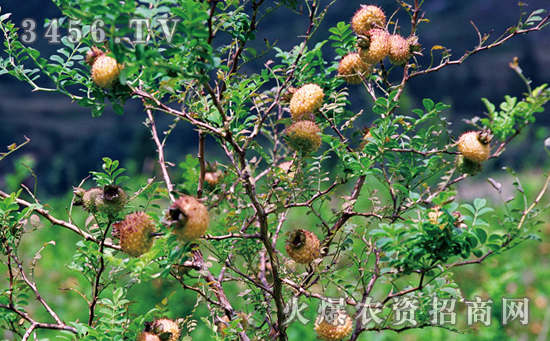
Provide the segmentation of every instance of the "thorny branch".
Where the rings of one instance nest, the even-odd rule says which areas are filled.
[[[146,110],[148,118],[148,125],[151,131],[152,137],[157,147],[158,158],[158,162],[161,169],[170,200],[174,203],[175,199],[173,193],[172,194],[173,189],[173,185],[170,178],[167,168],[166,163],[164,156],[164,142],[160,141],[156,128],[156,124],[152,112],[152,110],[148,108]],[[143,99],[144,105],[145,103],[145,99]]]
[[[212,291],[218,299],[218,303],[224,310],[226,315],[230,320],[234,320],[234,310],[225,293],[220,283],[210,272],[208,268],[204,266],[204,259],[202,253],[197,249],[193,251],[194,263],[201,269],[204,275],[205,279]],[[248,337],[245,332],[239,332],[238,335],[242,341],[251,341]],[[239,322],[239,326],[242,330],[242,327]]]
[[[0,304],[0,309],[4,309],[12,311],[32,325],[27,330],[22,339],[23,341],[27,340],[35,329],[45,329],[66,330],[76,334],[78,332],[74,327],[68,326],[64,323],[42,297],[35,283],[29,280],[24,271],[22,264],[17,257],[11,248],[12,247],[8,247],[9,252],[7,265],[8,269],[10,287],[9,304]],[[41,323],[36,321],[27,313],[17,308],[13,300],[13,296],[14,292],[13,283],[17,275],[13,274],[12,259],[19,271],[19,274],[28,287],[32,290],[39,302],[45,307],[48,312],[57,323]]]
[[[92,326],[95,316],[95,308],[98,301],[100,293],[104,290],[104,286],[101,282],[102,275],[105,270],[105,260],[103,256],[104,248],[104,243],[112,223],[110,220],[103,233],[100,245],[99,256],[99,269],[96,270],[95,279],[92,288],[92,299],[90,303],[89,310],[89,314],[88,325]]]

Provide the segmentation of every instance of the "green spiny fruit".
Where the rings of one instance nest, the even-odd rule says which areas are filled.
[[[103,205],[100,210],[105,213],[111,217],[113,217],[124,209],[128,201],[128,196],[121,187],[114,185],[105,185],[103,189]]]
[[[124,191],[119,186],[111,185],[106,185],[103,189],[99,188],[93,188],[87,191],[82,188],[75,188],[73,192],[75,196],[74,204],[77,206],[83,206],[84,209],[94,215],[100,212],[107,214],[109,218],[113,218],[124,209],[128,201],[128,197]]]
[[[165,217],[163,221],[166,225],[173,228],[172,233],[176,235],[179,240],[187,242],[197,239],[205,233],[208,228],[209,222],[209,218],[208,211],[205,205],[192,196],[183,195],[172,204],[168,209]]]
[[[113,235],[121,240],[119,243],[123,252],[133,257],[138,257],[149,251],[153,244],[153,234],[155,231],[155,223],[143,212],[135,212],[127,215],[124,221],[113,224]]]
[[[287,239],[285,248],[288,255],[296,262],[302,264],[308,264],[320,256],[320,243],[318,238],[311,232],[306,230],[300,229],[292,231],[288,239]]]
[[[74,205],[79,206],[83,206],[84,209],[92,214],[98,213],[103,204],[103,190],[100,188],[94,188],[87,190],[79,187],[75,188],[73,192],[75,196]]]
[[[291,148],[306,155],[310,153],[319,149],[321,142],[320,129],[316,123],[308,120],[298,121],[294,123],[286,129],[287,141]]]

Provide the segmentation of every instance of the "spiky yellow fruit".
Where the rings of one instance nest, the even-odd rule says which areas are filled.
[[[177,341],[180,335],[180,329],[177,323],[170,319],[162,318],[164,319],[155,320],[151,326],[152,332],[159,336],[162,341]]]
[[[123,252],[133,257],[138,257],[149,251],[153,244],[153,239],[152,235],[155,231],[155,223],[143,212],[137,212],[127,215],[124,221],[113,224],[113,235],[120,239],[120,245]]]
[[[205,205],[192,196],[184,195],[177,199],[168,209],[164,221],[165,224],[173,228],[172,233],[176,235],[179,240],[187,242],[197,239],[205,233],[208,228],[209,222],[209,218],[208,211]]]
[[[361,57],[363,61],[369,64],[374,64],[378,62],[383,60],[389,53],[390,48],[389,41],[389,34],[385,30],[379,29],[372,29],[367,32],[368,42],[368,47],[362,47],[359,52]]]
[[[339,64],[338,71],[339,76],[343,77],[346,82],[350,84],[357,84],[362,82],[365,74],[369,72],[370,66],[364,62],[358,53],[349,53],[348,55],[344,56],[341,60]]]
[[[95,58],[92,67],[92,77],[94,81],[100,88],[107,89],[111,88],[115,83],[118,79],[119,74],[121,67],[114,58],[107,56],[103,54]]]
[[[361,7],[355,14],[352,18],[351,24],[353,31],[357,34],[363,34],[369,30],[373,28],[384,28],[386,24],[386,18],[385,14],[381,8],[377,6],[371,5],[361,5]]]
[[[288,255],[296,262],[302,264],[308,264],[320,256],[320,242],[316,235],[309,231],[301,229],[298,229],[291,232],[289,238],[286,242],[285,248]]]
[[[336,341],[341,340],[349,334],[352,330],[353,322],[350,316],[344,311],[338,311],[336,314],[339,316],[329,323],[321,314],[316,320],[314,329],[318,335],[318,339],[329,341]]]
[[[288,138],[288,143],[291,148],[306,155],[316,150],[320,147],[321,143],[320,129],[316,123],[308,120],[298,121],[294,123],[286,129],[286,134]]]
[[[395,34],[390,36],[388,41],[389,45],[389,58],[390,62],[396,65],[403,65],[407,62],[411,55],[410,50],[410,46],[407,40],[403,37],[399,35]]]
[[[137,341],[161,341],[161,339],[156,335],[152,333],[144,331],[142,331],[138,336],[136,340]]]
[[[321,106],[323,101],[324,93],[320,86],[316,84],[306,84],[297,90],[292,96],[290,103],[290,110],[292,117],[294,121],[299,121],[305,119],[309,119]]]
[[[462,156],[467,159],[475,163],[479,164],[487,160],[490,154],[490,143],[492,136],[486,131],[478,132],[470,131],[472,132],[467,132],[461,135],[458,142],[458,149]]]

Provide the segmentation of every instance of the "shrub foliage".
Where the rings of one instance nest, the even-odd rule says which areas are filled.
[[[310,42],[331,6],[321,7],[319,1],[220,1],[172,0],[116,1],[54,0],[65,16],[45,22],[51,39],[59,38],[61,44],[56,54],[45,56],[25,42],[30,32],[10,21],[9,13],[0,14],[5,57],[0,59],[0,72],[32,85],[32,90],[65,94],[81,106],[89,107],[93,116],[101,116],[107,105],[122,116],[126,100],[141,100],[145,112],[141,116],[157,148],[160,176],[141,183],[140,176],[126,176],[118,161],[104,158],[103,170],[91,172],[94,178],[75,185],[75,196],[66,213],[52,211],[27,187],[12,193],[0,192],[0,246],[4,279],[0,288],[0,326],[24,341],[48,328],[68,340],[177,339],[192,340],[192,331],[200,323],[209,328],[213,339],[288,340],[288,330],[300,321],[286,321],[292,315],[291,302],[325,302],[332,297],[342,297],[344,315],[354,316],[352,328],[342,327],[350,341],[371,331],[432,327],[430,309],[433,298],[464,300],[451,275],[454,268],[484,262],[531,238],[549,178],[534,199],[522,194],[526,209],[512,210],[512,201],[503,201],[507,214],[498,217],[501,227],[489,229],[487,220],[494,211],[484,198],[461,204],[454,201],[456,184],[483,171],[479,159],[462,156],[456,147],[459,139],[450,129],[445,104],[423,99],[422,106],[405,113],[399,103],[410,80],[463,62],[471,55],[503,45],[520,35],[543,29],[550,19],[543,9],[522,16],[517,24],[495,39],[479,32],[479,44],[456,59],[445,46],[422,47],[422,37],[416,35],[419,25],[431,25],[419,2],[398,1],[393,8],[378,9],[375,13],[407,13],[411,23],[401,27],[391,17],[369,21],[369,11],[349,25],[353,13],[330,29],[330,37],[312,46]],[[33,274],[44,244],[29,263],[19,249],[21,240],[42,224],[57,225],[79,236],[72,259],[59,259],[86,285],[72,288],[81,295],[87,320],[58,315],[48,302],[54,298],[41,295],[42,278]],[[550,91],[545,84],[532,88],[515,59],[509,64],[528,87],[523,99],[508,97],[498,107],[484,99],[488,112],[484,118],[470,117],[469,122],[491,148],[489,159],[498,158],[550,99]],[[184,294],[198,300],[188,316],[172,316],[181,327],[181,334],[167,330],[169,322],[151,324],[153,320],[170,314],[161,304],[146,311],[134,311],[133,284],[150,281],[177,283]],[[287,52],[268,40],[263,46],[256,43],[256,32],[272,12],[288,10],[309,23],[299,43]],[[176,124],[191,126],[196,135],[198,156],[188,156],[177,171],[165,157],[164,149]],[[416,324],[397,325],[393,307],[399,298],[417,300]],[[103,90],[90,76],[95,54],[116,59],[117,70],[99,70],[103,83],[114,84]],[[379,302],[381,323],[363,323],[356,316],[369,299]],[[361,87],[374,105],[356,112],[350,109],[349,87]],[[131,239],[134,258],[122,251],[115,226],[124,227],[124,238],[154,238],[153,243]],[[167,131],[160,132],[154,119],[164,112],[175,119]],[[194,240],[178,238],[186,228],[201,233],[204,224],[209,224],[206,234]],[[50,317],[40,321],[28,304],[36,299]],[[226,158],[213,162],[205,157],[205,149],[219,150]],[[144,212],[150,217],[121,223],[132,212]],[[199,321],[195,314],[198,306],[205,306],[211,314]],[[290,259],[288,248],[309,261],[304,265]],[[27,144],[11,145],[0,161]],[[353,122],[364,116],[372,125],[366,129]],[[328,45],[337,57],[326,59]],[[502,185],[490,180],[499,193]]]

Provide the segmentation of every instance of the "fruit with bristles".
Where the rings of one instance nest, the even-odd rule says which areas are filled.
[[[174,202],[168,209],[165,217],[163,221],[167,226],[172,228],[172,233],[176,235],[179,240],[186,242],[192,241],[198,238],[204,234],[208,228],[209,224],[209,218],[208,211],[205,205],[192,196],[183,195]]]
[[[357,34],[363,34],[367,31],[373,28],[384,28],[386,24],[386,17],[384,11],[380,7],[373,5],[361,5],[361,7],[355,14],[352,18],[351,24],[353,31]]]
[[[328,322],[324,315],[319,315],[316,321],[314,329],[318,335],[318,339],[322,340],[331,341],[336,341],[341,340],[348,335],[352,330],[353,322],[350,316],[344,311],[338,311],[334,314],[337,315],[332,322]]]
[[[383,60],[387,55],[388,57],[390,47],[389,42],[389,34],[385,30],[379,29],[370,29],[366,35],[369,41],[364,41],[364,45],[361,46],[360,51],[360,55],[364,62],[370,64],[374,64]]]
[[[298,229],[291,232],[285,246],[287,254],[296,262],[302,264],[308,264],[320,256],[320,242],[316,235],[307,230]]]
[[[75,188],[73,192],[75,196],[74,205],[77,206],[83,206],[84,209],[92,214],[98,213],[102,204],[103,189],[97,187],[87,190],[79,187]]]
[[[103,89],[109,89],[118,81],[118,77],[122,66],[113,58],[107,55],[102,51],[96,47],[93,47],[86,55],[86,61],[91,67],[92,78],[99,87]]]
[[[321,142],[320,129],[316,123],[308,120],[298,121],[294,123],[286,129],[287,141],[291,148],[306,155],[310,153],[319,149]]]
[[[143,212],[136,212],[127,215],[124,221],[113,224],[113,235],[121,240],[119,243],[123,252],[133,257],[138,257],[149,251],[153,244],[153,234],[155,231],[155,223]]]
[[[492,135],[488,131],[474,132],[476,131],[471,131],[465,133],[461,135],[458,141],[458,149],[462,156],[467,159],[475,163],[479,164],[487,160],[490,154],[490,142],[492,139]]]
[[[395,34],[390,36],[388,40],[389,46],[389,59],[392,64],[403,66],[407,62],[411,55],[410,46],[407,40],[403,37],[399,35]]]
[[[310,119],[321,106],[324,98],[324,93],[320,86],[316,84],[306,84],[297,90],[292,96],[290,103],[290,110],[292,117],[294,121],[298,121],[306,119]]]
[[[358,53],[350,53],[341,59],[338,69],[338,73],[347,83],[352,84],[357,84],[362,82],[364,77],[368,72],[370,68],[368,64],[364,62]]]
[[[120,186],[112,185],[105,185],[103,189],[103,193],[102,198],[103,204],[100,208],[101,211],[105,213],[111,217],[113,217],[124,209],[128,201],[128,196]]]
[[[165,318],[159,319],[154,321],[151,327],[152,332],[156,334],[160,337],[161,341],[178,341],[180,334],[180,329],[177,323],[170,319]]]

